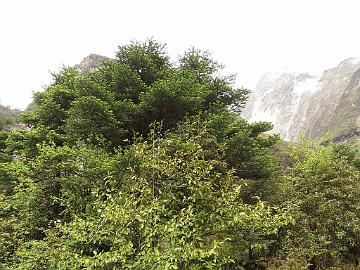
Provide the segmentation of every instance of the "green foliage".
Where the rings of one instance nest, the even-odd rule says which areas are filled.
[[[358,149],[356,148],[350,147],[349,145],[343,144],[337,144],[339,145],[334,145],[334,152],[337,158],[342,159],[344,159],[358,169],[360,169],[360,159],[358,153]]]
[[[142,81],[147,85],[151,85],[156,81],[165,77],[165,74],[171,66],[169,58],[166,54],[165,45],[157,42],[151,39],[143,43],[137,42],[132,42],[130,45],[120,46],[118,51],[116,54],[118,62],[128,67],[132,70],[136,72]]]
[[[325,147],[311,143],[294,148],[293,157],[293,165],[282,178],[274,180],[269,191],[270,195],[268,200],[283,207],[287,204],[292,210],[293,216],[297,222],[281,235],[284,242],[280,242],[282,252],[289,254],[295,250],[299,253],[318,269],[326,269],[340,261],[355,261],[358,254],[360,239],[360,198],[360,175],[358,169],[349,161],[350,156],[346,154],[345,148],[329,146]]]
[[[273,128],[269,122],[248,123],[236,114],[243,108],[248,91],[234,88],[234,76],[222,76],[218,74],[222,67],[205,52],[194,49],[188,51],[173,64],[166,53],[165,46],[153,40],[118,47],[116,60],[107,60],[97,71],[81,74],[74,68],[65,68],[53,75],[55,81],[42,92],[34,95],[34,108],[19,117],[30,129],[0,133],[0,269],[249,269],[355,269],[360,253],[360,165],[356,150],[346,146],[320,146],[313,143],[293,145],[279,141],[278,137],[263,134]]]
[[[12,228],[24,243],[15,253],[19,268],[54,269],[132,268],[137,269],[211,269],[249,262],[256,263],[261,255],[266,256],[278,230],[293,220],[287,212],[267,205],[260,201],[253,205],[244,203],[241,197],[242,180],[237,177],[233,168],[227,164],[217,140],[200,121],[190,120],[162,139],[158,129],[151,130],[149,141],[138,142],[125,151],[112,155],[81,147],[79,151],[69,147],[43,146],[35,160],[22,162],[17,167],[20,181],[13,199],[17,217],[21,222]],[[21,166],[25,170],[19,172]]]

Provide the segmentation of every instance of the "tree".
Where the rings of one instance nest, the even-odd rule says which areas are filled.
[[[111,149],[121,146],[126,146],[136,132],[146,137],[149,131],[149,125],[154,121],[162,121],[165,129],[171,129],[187,115],[194,115],[202,111],[211,111],[215,112],[227,111],[227,107],[231,105],[239,109],[243,107],[248,91],[244,89],[238,89],[233,86],[233,76],[227,77],[220,76],[217,72],[220,68],[208,53],[192,50],[181,57],[178,65],[171,63],[166,53],[164,45],[152,40],[148,40],[144,43],[134,42],[129,45],[120,46],[116,59],[107,61],[95,72],[84,74],[78,74],[74,68],[66,68],[54,75],[54,82],[44,92],[35,94],[35,110],[24,115],[22,120],[34,129],[43,128],[54,131],[58,134],[65,135],[64,140],[68,142],[74,142],[78,140],[89,141],[95,145],[102,144]]]

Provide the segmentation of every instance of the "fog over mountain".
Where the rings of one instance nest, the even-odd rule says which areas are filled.
[[[271,121],[274,125],[273,133],[278,133],[286,140],[297,141],[302,136],[308,137],[319,140],[325,140],[332,138],[337,141],[343,141],[352,139],[357,134],[360,127],[360,59],[354,58],[350,58],[341,62],[335,67],[330,68],[324,71],[319,75],[292,72],[274,73],[268,72],[262,77],[255,88],[250,95],[243,116],[250,121]]]

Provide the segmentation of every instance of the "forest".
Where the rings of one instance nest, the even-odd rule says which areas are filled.
[[[0,131],[0,269],[193,269],[283,270],[320,269],[358,269],[360,261],[360,161],[357,150],[344,144],[329,144],[325,146],[305,139],[299,143],[284,142],[276,135],[267,134],[273,124],[266,122],[249,123],[239,116],[244,107],[249,90],[235,87],[235,76],[222,74],[222,65],[212,58],[209,52],[191,48],[172,62],[165,45],[150,38],[143,42],[135,41],[118,47],[115,59],[108,59],[95,71],[80,74],[75,67],[65,67],[53,75],[53,82],[44,90],[34,94],[32,109],[18,115],[21,128]]]

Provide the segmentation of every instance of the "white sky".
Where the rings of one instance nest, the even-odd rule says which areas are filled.
[[[168,51],[174,59],[191,46],[201,49],[212,51],[214,58],[226,66],[226,72],[238,74],[237,85],[253,88],[262,74],[269,70],[276,70],[285,66],[290,66],[300,71],[317,72],[323,69],[337,65],[343,59],[360,55],[360,0],[222,0],[216,1],[206,0],[142,0],[30,0],[0,0],[0,103],[24,109],[31,100],[32,92],[40,90],[51,81],[50,71],[57,71],[63,64],[67,66],[78,63],[91,52],[113,57],[118,45],[129,43],[131,39],[142,40],[152,37],[161,42],[167,43]]]

